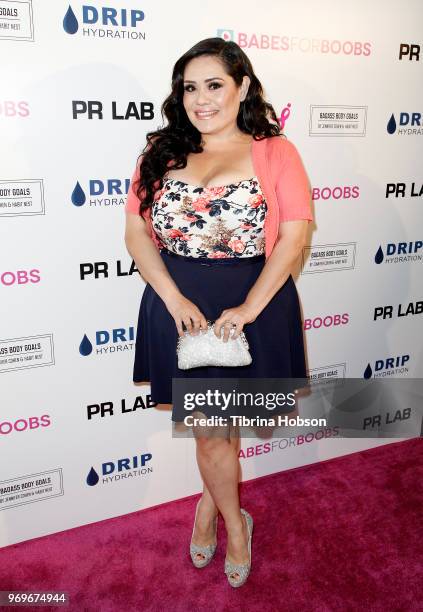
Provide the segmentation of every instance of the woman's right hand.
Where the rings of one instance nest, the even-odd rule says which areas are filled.
[[[179,336],[182,337],[184,334],[183,323],[190,334],[195,335],[199,333],[200,329],[207,330],[207,321],[204,315],[195,304],[181,294],[180,296],[173,298],[169,304],[165,304],[168,310],[175,322]]]

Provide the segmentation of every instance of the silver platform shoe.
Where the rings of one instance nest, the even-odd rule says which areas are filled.
[[[224,568],[229,584],[233,587],[238,587],[243,585],[246,581],[249,575],[251,567],[251,548],[253,525],[253,519],[247,511],[241,508],[241,512],[245,517],[247,525],[248,535],[248,542],[249,562],[244,564],[235,564],[225,559]],[[233,578],[231,574],[238,573],[239,578]]]
[[[201,501],[201,497],[197,504],[196,509],[193,529],[191,538],[190,549],[190,555],[193,563],[196,568],[202,568],[209,564],[213,557],[217,546],[217,530],[218,516],[215,517],[214,521],[215,539],[215,543],[204,546],[197,545],[192,542],[192,539],[194,532],[198,509],[199,503]],[[198,553],[204,557],[203,559],[197,557]]]

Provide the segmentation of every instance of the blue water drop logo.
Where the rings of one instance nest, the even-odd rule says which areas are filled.
[[[77,206],[82,206],[86,201],[86,197],[85,193],[80,184],[78,180],[77,182],[71,196],[71,200],[74,205]]]
[[[396,126],[396,121],[393,113],[391,116],[391,117],[388,122],[387,126],[387,130],[389,134],[394,134],[396,130],[397,124]]]
[[[71,34],[75,34],[78,30],[79,26],[78,21],[73,11],[71,6],[69,5],[68,9],[64,17],[63,22],[63,27],[66,33]]]
[[[91,468],[86,479],[86,481],[87,485],[91,486],[95,486],[99,481],[99,476],[95,469],[92,466]]]
[[[374,259],[376,264],[381,264],[384,259],[384,255],[381,247],[380,245],[375,255],[375,257]]]
[[[92,344],[86,334],[84,334],[84,336],[81,342],[79,347],[79,351],[82,356],[87,356],[92,353],[93,348]]]
[[[370,364],[368,364],[364,372],[364,378],[366,379],[370,379],[372,376],[372,372],[373,374]]]

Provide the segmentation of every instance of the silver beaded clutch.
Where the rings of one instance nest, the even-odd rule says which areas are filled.
[[[178,336],[177,346],[178,368],[184,370],[197,367],[206,366],[240,366],[249,365],[252,361],[248,343],[243,330],[236,339],[229,338],[225,343],[222,338],[218,338],[214,332],[214,322],[207,320],[208,330],[202,330],[196,335],[192,335],[187,331],[184,332],[184,336]]]

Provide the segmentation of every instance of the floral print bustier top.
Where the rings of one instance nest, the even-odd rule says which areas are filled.
[[[263,254],[265,250],[264,223],[267,207],[257,176],[224,186],[208,187],[195,186],[179,180],[168,178],[165,175],[162,189],[156,192],[151,212],[152,224],[160,245],[177,254],[193,257],[226,258],[234,258],[249,257]]]

